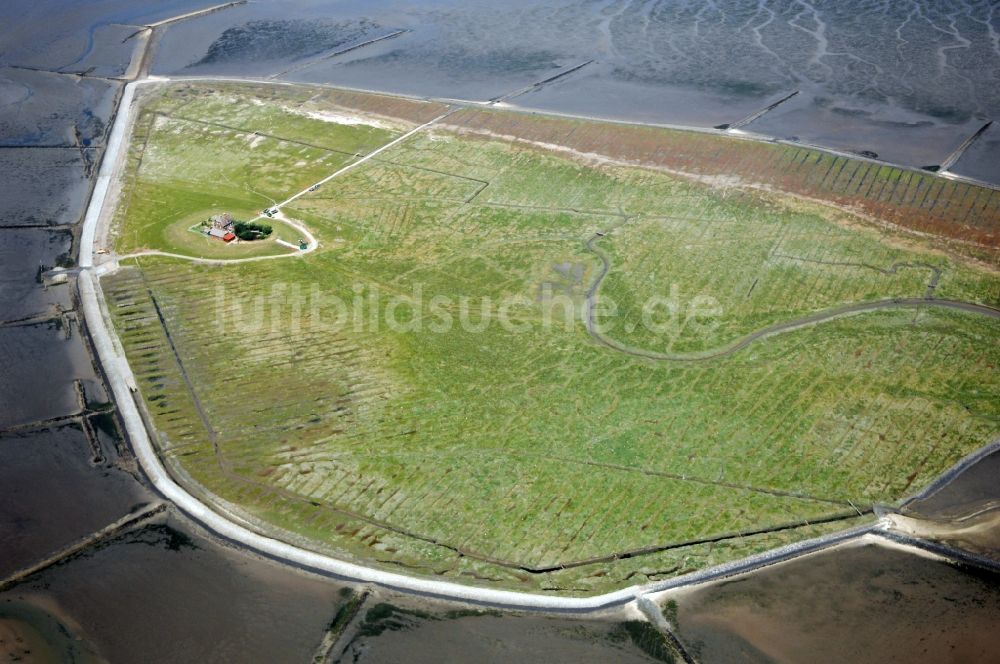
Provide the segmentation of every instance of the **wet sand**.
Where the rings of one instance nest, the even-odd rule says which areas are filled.
[[[912,501],[905,506],[904,514],[933,519],[958,518],[987,508],[1000,506],[1000,449],[976,461],[944,486],[928,495]]]
[[[97,654],[93,647],[66,625],[42,607],[16,601],[9,600],[0,602],[0,662],[32,662],[38,664],[98,664],[106,661]]]
[[[569,0],[547,3],[512,0],[504,3],[443,1],[402,6],[384,0],[363,3],[356,0],[343,3],[299,2],[294,17],[262,2],[172,27],[163,35],[153,73],[168,75],[280,75],[288,69],[288,58],[303,46],[268,36],[270,48],[247,54],[241,62],[204,56],[224,51],[236,33],[252,41],[281,30],[323,46],[339,28],[346,37],[363,19],[386,31],[405,28],[406,35],[333,58],[302,57],[287,79],[410,94],[485,100],[543,79],[563,68],[594,58],[595,64],[554,84],[518,98],[518,104],[528,108],[637,121],[710,126],[732,122],[793,91],[801,90],[799,98],[747,126],[752,131],[848,150],[868,150],[911,167],[938,164],[988,117],[1000,117],[1000,97],[991,73],[1000,65],[1000,50],[990,36],[997,31],[997,20],[985,5],[964,4],[947,10],[929,0],[880,6],[848,2],[832,5],[720,2],[691,5],[667,2],[627,2],[597,5]],[[1000,165],[970,155],[954,170],[1000,183]]]
[[[310,34],[318,21],[322,40],[342,21],[372,20],[382,29],[407,28],[411,34],[298,70],[298,78],[400,92],[483,98],[510,91],[595,55],[604,63],[516,101],[556,110],[584,109],[663,123],[688,117],[708,125],[757,108],[791,85],[787,80],[741,88],[721,79],[718,67],[702,67],[707,75],[693,78],[690,64],[673,69],[637,56],[649,43],[668,44],[661,34],[650,42],[628,36],[629,25],[692,27],[692,16],[670,17],[665,5],[622,4],[621,12],[569,2],[548,5],[438,2],[426,8],[353,0],[343,3],[296,2],[291,10],[259,3],[170,26],[161,42],[156,64],[160,72],[276,74],[299,62],[295,43],[279,58],[267,50],[243,64],[216,58],[190,70],[228,30],[256,22],[301,18],[288,34]],[[52,567],[0,594],[0,655],[29,649],[42,661],[308,661],[344,599],[342,585],[257,558],[217,541],[183,518],[166,516]],[[698,646],[703,662],[769,658],[788,661],[996,661],[1000,646],[991,628],[1000,612],[996,577],[885,547],[845,547],[684,594],[677,614],[683,639]],[[19,65],[111,75],[125,70],[132,46],[114,42],[128,31],[111,25],[153,21],[209,4],[195,0],[104,0],[86,5],[59,0],[13,4],[0,33],[0,166],[6,214],[0,219],[1,318],[7,322],[71,305],[67,285],[47,289],[37,281],[38,267],[57,260],[67,250],[66,232],[31,227],[77,224],[90,188],[89,175],[103,141],[119,84],[103,80],[10,68]],[[0,569],[6,572],[43,557],[117,518],[152,496],[148,488],[116,465],[118,440],[96,425],[103,461],[98,462],[81,429],[38,422],[78,412],[77,378],[94,404],[106,401],[76,324],[56,316],[50,323],[0,328],[0,428],[22,427],[0,436]],[[366,608],[383,601],[424,613],[375,619],[369,634],[346,633],[344,661],[653,661],[614,617],[603,622],[521,615],[447,615],[464,607],[380,594]],[[922,165],[952,140],[959,143],[980,112],[999,114],[994,85],[980,85],[980,98],[952,94],[957,109],[911,103],[914,98],[859,98],[847,79],[835,76],[810,94],[748,128],[792,132],[804,139],[869,148]],[[995,465],[988,464],[918,506],[922,513],[947,515],[995,498]],[[995,127],[955,166],[955,172],[999,180]],[[933,54],[941,35],[920,28],[915,44]],[[740,54],[731,71],[755,79],[754,57]],[[75,660],[52,632],[71,634]],[[977,29],[964,15],[959,13],[964,34]],[[637,9],[662,16],[646,25]],[[948,95],[955,78],[946,75],[939,85]],[[933,79],[917,66],[910,79]],[[844,114],[860,108],[870,115]]]
[[[86,147],[98,145],[101,141],[114,106],[118,83],[92,78],[84,78],[63,74],[2,67],[0,71],[0,146],[41,146]]]
[[[947,474],[936,484],[901,507],[900,513],[889,516],[894,525],[893,531],[905,537],[913,537],[952,549],[973,554],[984,561],[1000,563],[1000,491],[997,486],[1000,475],[1000,451],[995,444],[966,464],[960,463],[956,472]]]
[[[203,7],[212,3],[201,0],[94,0],[84,3],[73,0],[14,0],[4,4],[4,21],[0,28],[0,41],[5,45],[0,60],[15,64],[54,69],[68,68],[84,63],[91,65],[99,60],[103,69],[98,74],[119,71],[127,64],[131,42],[119,43],[131,32],[127,28],[151,22]]]
[[[125,470],[131,463],[106,409],[107,398],[72,310],[64,316],[54,309],[73,309],[72,285],[46,286],[39,278],[39,269],[69,262],[70,233],[85,209],[93,172],[120,85],[102,80],[14,69],[2,65],[21,64],[51,68],[94,67],[96,75],[125,71],[132,47],[87,42],[125,35],[125,28],[105,27],[110,22],[151,21],[205,5],[196,1],[106,0],[88,5],[43,0],[4,9],[7,20],[0,27],[0,147],[0,167],[6,175],[0,188],[6,207],[0,226],[3,322],[38,316],[48,321],[0,326],[0,477],[0,578],[43,559],[115,521],[142,504],[158,499],[143,482]],[[213,540],[191,523],[161,516],[159,521],[94,546],[0,592],[0,651],[30,661],[88,662],[225,661],[256,662],[309,661],[341,599],[341,585],[257,559]],[[68,637],[78,650],[69,651],[52,634]],[[84,433],[81,409],[89,413],[90,439]],[[90,649],[99,659],[84,657]]]
[[[982,123],[978,118],[973,117],[960,121],[943,123],[925,115],[903,109],[894,109],[890,112],[876,104],[837,101],[810,93],[802,93],[748,126],[748,130],[784,139],[793,139],[853,153],[872,152],[885,161],[917,167],[938,165],[966,138],[977,130]],[[992,175],[984,173],[988,178],[997,178],[997,172]]]
[[[584,621],[568,618],[485,611],[377,593],[367,601],[364,610],[345,633],[343,643],[334,652],[335,662],[367,664],[398,662],[436,664],[440,662],[544,662],[548,664],[565,664],[609,662],[631,663],[669,661],[657,633],[625,624],[624,611],[616,611],[601,618]]]
[[[72,262],[72,234],[68,229],[54,230],[28,228],[7,230],[0,245],[0,322],[16,321],[34,317],[56,314],[61,310],[68,310],[72,308],[71,288],[68,284],[54,285],[47,287],[40,285],[41,272]],[[35,279],[24,278],[33,266],[35,267]]]
[[[958,174],[982,180],[995,182],[997,177],[997,164],[1000,153],[1000,127],[994,125],[975,143],[965,152],[961,158],[950,170]]]
[[[152,502],[156,498],[136,482],[134,477],[115,465],[114,449],[106,446],[102,451],[105,461],[93,463],[94,453],[78,423],[46,430],[0,435],[0,486],[4,486],[4,499],[0,504],[0,531],[3,535],[2,555],[0,559],[0,580],[15,571],[33,563],[42,555],[51,553],[109,524],[141,504]]]
[[[680,88],[673,86],[654,86],[638,81],[624,80],[614,75],[615,67],[612,63],[598,62],[563,80],[511,100],[513,104],[527,109],[558,113],[568,113],[611,120],[688,125],[707,128],[726,123],[732,123],[762,108],[773,100],[766,97],[727,94],[722,92]]]
[[[686,647],[702,662],[978,662],[983,664],[1000,661],[1000,636],[994,628],[1000,612],[1000,576],[991,572],[959,567],[943,561],[886,546],[865,544],[844,546],[717,583],[672,595],[678,606],[665,611]]]
[[[72,315],[44,322],[0,328],[0,363],[5,369],[0,375],[0,403],[6,404],[0,412],[0,429],[22,426],[80,412],[80,393],[77,386],[79,381],[85,401],[95,404],[109,403],[109,398],[97,374],[87,350],[79,340],[80,330]]]
[[[36,606],[50,603],[80,626],[80,630],[110,662],[175,662],[186,661],[271,662],[308,662],[344,598],[339,584],[245,555],[198,534],[188,523],[168,515],[94,547],[64,563],[48,569],[0,594],[0,607],[7,599]]]
[[[5,176],[0,183],[0,193],[5,203],[5,214],[0,217],[0,229],[15,226],[47,226],[68,225],[76,223],[82,213],[90,185],[88,174],[90,157],[84,155],[77,149],[0,148],[0,168]],[[19,262],[9,261],[5,267],[12,276]],[[24,280],[31,284],[33,274]],[[23,267],[30,269],[30,264]]]

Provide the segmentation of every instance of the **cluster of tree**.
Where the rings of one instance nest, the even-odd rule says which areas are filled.
[[[251,222],[237,222],[234,227],[234,233],[240,240],[247,241],[251,241],[268,237],[272,232],[272,228],[270,225]]]

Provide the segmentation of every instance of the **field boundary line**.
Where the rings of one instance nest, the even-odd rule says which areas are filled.
[[[896,298],[848,304],[826,309],[769,325],[746,334],[725,345],[711,349],[686,353],[667,353],[631,346],[606,335],[598,329],[596,306],[601,285],[611,270],[612,264],[607,254],[594,244],[609,234],[610,230],[594,234],[585,244],[585,248],[598,257],[602,264],[601,270],[585,294],[584,322],[588,333],[598,343],[613,350],[643,359],[667,362],[699,362],[715,360],[729,356],[762,339],[797,330],[848,316],[888,309],[934,307],[952,309],[1000,320],[1000,310],[986,305],[956,300],[927,297]]]
[[[109,187],[118,170],[118,159],[130,121],[135,90],[138,85],[165,79],[147,79],[128,83],[122,96],[96,183],[92,191],[84,219],[80,242],[78,288],[87,331],[114,398],[130,444],[147,478],[161,495],[211,532],[274,560],[344,580],[372,583],[403,592],[504,608],[573,613],[587,613],[636,601],[638,597],[663,590],[722,578],[853,540],[887,527],[885,523],[875,523],[796,543],[753,556],[664,581],[586,597],[567,597],[481,587],[397,573],[342,560],[293,545],[258,532],[232,520],[196,498],[174,480],[164,466],[153,444],[137,404],[140,397],[132,370],[111,324],[104,300],[98,293],[100,270],[94,268],[94,239],[109,195]],[[373,156],[455,111],[451,109],[447,113],[406,133],[368,156]],[[328,176],[322,183],[363,162],[358,161]]]
[[[474,100],[389,92],[363,87],[252,78],[245,78],[207,75],[198,76],[155,77],[147,80],[155,82],[179,82],[200,83],[227,82],[306,87],[361,93],[457,106],[456,111],[465,108],[485,110],[493,109],[525,115],[571,119],[625,126],[657,128],[722,137],[737,141],[782,145],[787,147],[820,152],[828,155],[879,166],[883,166],[928,177],[933,181],[956,181],[994,191],[1000,191],[1000,184],[950,172],[933,172],[921,168],[868,157],[845,150],[813,143],[795,141],[744,130],[731,132],[718,130],[713,127],[703,127],[673,123],[656,123],[553,111],[507,104],[500,108],[491,105],[490,100]]]
[[[324,178],[272,207],[277,210],[314,190],[318,187],[364,163],[384,151],[400,143],[419,132],[456,112],[458,108],[449,108],[446,112],[406,132],[387,143],[356,160],[347,164]],[[258,219],[265,217],[261,215]]]

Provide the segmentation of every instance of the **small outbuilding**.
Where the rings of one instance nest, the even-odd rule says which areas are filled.
[[[228,243],[236,238],[235,234],[233,232],[220,228],[209,228],[208,235]]]

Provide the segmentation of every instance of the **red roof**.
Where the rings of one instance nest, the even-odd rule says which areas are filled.
[[[228,242],[232,241],[236,237],[234,233],[230,232],[228,232],[222,237],[223,241]]]

